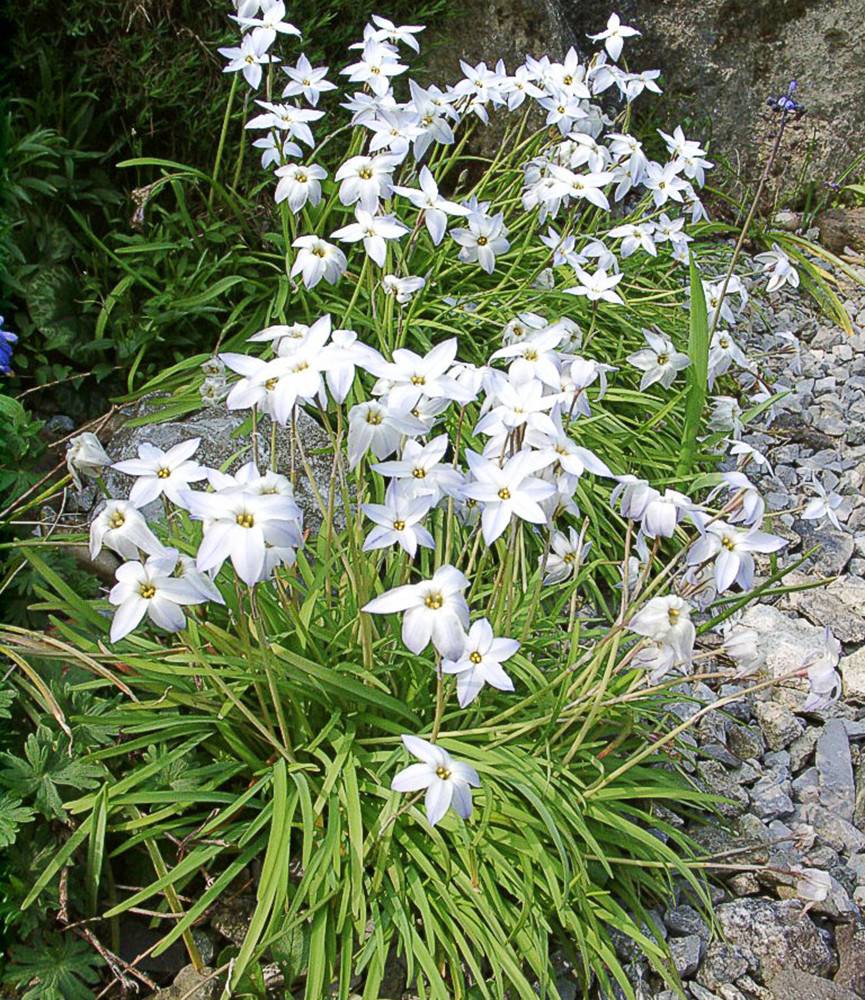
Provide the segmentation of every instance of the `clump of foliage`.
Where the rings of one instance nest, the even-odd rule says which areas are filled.
[[[151,174],[142,208],[156,223],[122,255],[129,287],[159,295],[158,270],[187,265],[146,259],[170,239],[199,246],[217,217],[226,240],[201,251],[189,294],[161,299],[166,326],[210,322],[221,337],[219,357],[186,352],[142,389],[164,393],[154,421],[205,406],[234,414],[234,453],[222,469],[200,466],[196,439],[165,450],[146,445],[117,469],[135,479],[128,498],[111,496],[88,527],[92,555],[108,547],[123,560],[107,600],[86,597],[43,557],[58,541],[34,538],[20,548],[36,572],[48,629],[2,628],[0,642],[36,723],[22,750],[3,757],[9,826],[52,843],[50,855],[12,895],[23,941],[5,978],[18,986],[84,992],[94,976],[77,944],[34,920],[33,912],[84,917],[115,977],[141,976],[137,968],[110,963],[118,919],[143,910],[161,932],[154,956],[181,941],[193,966],[204,966],[194,930],[216,907],[245,892],[251,911],[243,940],[215,957],[223,997],[262,993],[275,964],[286,995],[376,998],[387,973],[429,998],[558,996],[551,952],[562,952],[581,988],[634,992],[613,945],[614,931],[633,941],[670,985],[678,982],[646,910],[681,879],[704,905],[708,898],[678,819],[709,803],[684,774],[674,743],[690,723],[670,717],[667,692],[709,657],[695,645],[698,631],[722,629],[715,674],[755,669],[754,641],[731,617],[784,576],[772,559],[758,584],[755,560],[785,544],[762,528],[764,504],[744,472],[755,453],[742,447],[738,472],[705,475],[751,414],[773,402],[729,331],[748,294],[730,271],[720,281],[701,238],[703,149],[679,131],[663,136],[667,162],[651,161],[627,132],[632,103],[656,78],[617,65],[629,28],[612,18],[590,63],[530,59],[512,75],[480,64],[448,90],[404,83],[402,54],[422,29],[373,18],[350,62],[349,122],[326,101],[325,74],[302,62],[280,4],[241,3],[238,44],[223,51],[234,74],[212,164],[199,168],[149,156],[128,165]],[[472,130],[506,109],[513,114],[498,156],[482,162],[468,144]],[[270,176],[243,199],[231,183],[253,134]],[[71,444],[70,467],[93,478],[112,461],[87,434]],[[720,395],[706,420],[707,393],[736,373],[747,375],[752,408]],[[780,252],[763,263],[772,283],[793,283],[796,270]],[[613,87],[624,105],[607,119],[594,98]],[[815,679],[814,704],[831,697],[833,663]],[[215,314],[214,300],[231,292],[231,311]]]

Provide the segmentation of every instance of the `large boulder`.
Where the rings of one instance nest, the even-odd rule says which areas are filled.
[[[173,420],[157,422],[160,399],[147,398],[129,414],[130,419],[111,437],[106,449],[114,462],[137,457],[139,444],[147,442],[165,450],[183,441],[197,437],[202,440],[194,459],[207,466],[231,473],[254,458],[248,428],[248,413],[227,412],[221,408],[207,408]],[[304,525],[314,530],[322,523],[322,515],[315,492],[326,505],[330,488],[333,461],[329,438],[320,425],[299,406],[297,411],[297,442],[292,446],[290,430],[278,426],[276,436],[276,471],[288,475],[294,467],[296,499],[304,514]],[[259,467],[263,473],[270,465],[271,425],[269,418],[262,417],[258,426],[258,451]],[[104,476],[111,496],[125,498],[132,484],[131,478],[109,468]],[[150,521],[162,518],[162,503],[156,500],[141,510]],[[342,503],[336,490],[334,510],[336,521],[342,523],[343,515]],[[301,449],[312,477],[314,489],[306,475]],[[139,423],[140,418],[153,418],[153,423]],[[199,483],[192,488],[204,488],[207,484]]]
[[[807,108],[807,116],[793,127],[783,157],[788,177],[796,177],[803,166],[806,180],[832,180],[861,150],[861,138],[865,130],[865,0],[695,0],[558,0],[568,22],[580,38],[601,31],[613,10],[642,33],[641,39],[629,39],[625,54],[630,68],[660,68],[667,100],[666,113],[672,123],[686,118],[695,138],[712,138],[712,156],[722,156],[755,179],[756,164],[767,145],[767,97],[785,91],[790,80],[798,80],[798,97]]]
[[[463,77],[460,59],[473,66],[483,61],[492,69],[501,58],[510,73],[525,61],[526,56],[540,57],[544,55],[561,60],[576,39],[566,20],[560,0],[465,0],[450,6],[447,15],[439,25],[422,36],[423,62],[419,77],[423,83],[452,84]],[[521,116],[499,112],[491,114],[489,125],[478,122],[470,141],[470,151],[475,155],[492,159],[505,149],[506,129],[518,126]],[[542,127],[545,116],[532,104],[525,105],[534,109],[528,124],[530,130]]]

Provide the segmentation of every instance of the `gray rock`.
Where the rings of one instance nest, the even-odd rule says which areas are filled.
[[[527,54],[539,57],[545,54],[557,59],[563,57],[569,46],[583,42],[584,37],[577,40],[566,20],[561,0],[465,0],[461,3],[447,6],[449,17],[440,30],[424,33],[431,35],[424,46],[425,57],[424,82],[454,83],[463,76],[458,60],[465,58],[472,66],[483,60],[493,67],[498,59],[504,59],[508,67],[523,62]],[[504,115],[493,115],[490,125],[476,130],[471,138],[469,150],[476,154],[492,156],[499,151],[504,133]],[[535,115],[534,126],[543,126],[543,117]]]
[[[196,437],[202,439],[194,460],[210,467],[232,472],[253,458],[249,437],[237,434],[246,421],[240,413],[204,410],[179,420],[123,427],[113,435],[106,449],[114,461],[137,457],[138,445],[147,442],[165,450],[180,442]],[[317,489],[325,504],[330,490],[332,459],[315,453],[330,446],[329,438],[313,418],[298,407],[297,431]],[[322,514],[303,468],[299,450],[295,447],[296,498],[304,514],[306,528],[321,525]],[[288,475],[292,468],[291,434],[288,430],[278,427],[276,471]],[[263,473],[270,464],[271,429],[270,419],[264,416],[259,423],[259,467]],[[109,468],[104,477],[111,496],[126,497],[132,484],[131,478]],[[141,509],[145,516],[154,521],[164,517],[161,501],[156,501]],[[153,414],[160,400],[143,400],[133,414],[136,418]],[[342,503],[336,490],[335,507],[341,513]]]
[[[819,775],[816,767],[810,767],[801,773],[792,783],[792,792],[796,799],[801,802],[815,802],[819,801]]]
[[[824,726],[818,739],[816,747],[815,762],[819,778],[819,799],[822,805],[845,820],[852,821],[855,801],[855,788],[848,736],[843,721],[839,719],[829,719]]]
[[[728,726],[727,733],[727,743],[730,751],[742,760],[761,757],[765,751],[766,743],[759,726],[737,724]]]
[[[697,982],[702,986],[713,991],[717,991],[726,984],[734,983],[749,972],[757,969],[758,961],[755,954],[746,946],[720,941],[714,941],[708,945],[703,962],[696,976]]]
[[[192,965],[188,965],[179,972],[170,987],[160,990],[151,996],[148,1000],[212,1000],[217,994],[220,988],[219,977],[209,978],[214,970],[206,966],[199,973]]]
[[[688,984],[688,990],[690,995],[696,1000],[720,1000],[717,994],[698,984],[693,982]]]
[[[842,678],[845,698],[861,703],[865,702],[865,646],[848,655],[841,657],[838,667],[839,672]]]
[[[849,854],[865,850],[865,835],[851,823],[823,807],[818,803],[809,803],[803,802],[797,808],[796,820],[812,825],[820,838],[837,851]]]
[[[819,652],[825,646],[823,629],[813,625],[802,618],[791,617],[772,605],[756,604],[747,608],[741,619],[742,625],[754,629],[759,635],[758,649],[761,663],[771,677],[778,678],[786,676],[799,669],[808,656]],[[801,697],[797,697],[795,690],[773,692],[773,699],[795,707],[801,704]],[[807,681],[796,679],[785,681],[785,687],[806,691]]]
[[[740,897],[744,897],[755,895],[761,891],[761,883],[757,876],[752,872],[739,872],[727,879],[727,884],[733,896]]]
[[[860,612],[865,608],[865,581],[848,577],[837,580],[825,588],[796,592],[787,596],[785,605],[799,612],[816,625],[829,627],[836,638],[845,643],[865,641],[865,620]],[[820,572],[829,572],[821,561],[817,561]]]
[[[836,930],[835,940],[839,958],[839,967],[834,977],[835,983],[854,992],[859,997],[865,996],[865,925],[861,921],[839,926]]]
[[[832,953],[807,915],[802,913],[800,903],[793,901],[775,902],[763,899],[742,898],[719,906],[716,913],[720,928],[728,943],[748,948],[757,958],[763,978],[790,968],[828,974],[833,964]]]
[[[679,936],[697,935],[705,941],[709,941],[710,933],[708,925],[698,911],[689,904],[682,904],[667,911],[664,916],[664,921],[671,934]]]
[[[780,10],[774,0],[750,0],[738,4],[725,0],[703,0],[698,4],[685,0],[623,0],[614,6],[624,22],[642,31],[640,39],[627,39],[625,52],[630,66],[657,66],[663,73],[666,109],[674,123],[684,114],[700,114],[712,120],[712,153],[740,163],[754,182],[767,153],[775,122],[765,109],[766,97],[786,88],[780,81],[798,78],[802,84],[799,96],[808,107],[807,126],[793,125],[785,142],[784,155],[791,169],[811,177],[836,176],[838,163],[851,163],[861,150],[856,140],[865,132],[865,116],[858,106],[865,87],[865,69],[862,64],[860,27],[865,16],[862,0],[804,3]],[[560,0],[577,37],[604,29],[611,6],[601,0]],[[777,329],[791,329],[798,324],[779,322]]]
[[[744,811],[748,804],[748,794],[744,790],[735,773],[720,763],[712,760],[704,760],[697,763],[697,774],[708,791],[722,797],[725,801],[717,802],[716,807],[723,816],[734,817]]]
[[[817,729],[813,727],[808,727],[803,734],[792,742],[788,748],[790,755],[790,769],[795,773],[799,772],[812,758],[815,750],[817,739],[819,734]]]
[[[740,758],[729,751],[723,744],[716,742],[710,742],[700,745],[700,753],[705,757],[732,768],[736,768],[741,765],[744,770],[749,768],[749,765],[743,763]],[[747,780],[744,775],[740,775],[740,780],[744,782]],[[752,780],[756,780],[757,774],[755,771]]]
[[[789,793],[790,781],[780,781],[776,772],[770,771],[751,788],[749,793],[752,811],[760,818],[766,820],[790,814],[794,811],[794,805]]]
[[[800,736],[804,727],[802,723],[789,709],[774,701],[757,702],[755,709],[755,714],[767,744],[772,750],[780,750],[787,746]]]
[[[851,535],[829,526],[817,527],[814,522],[798,520],[792,527],[802,540],[803,552],[816,545],[820,548],[811,558],[804,563],[802,568],[818,567],[821,574],[828,576],[834,576],[842,573],[854,554],[854,543]]]
[[[673,963],[680,976],[684,978],[692,976],[698,969],[702,953],[703,943],[702,938],[694,934],[683,937],[671,938],[668,943]]]
[[[780,971],[767,980],[767,984],[772,1000],[832,1000],[858,1000],[857,995],[850,990],[831,981],[797,969],[789,969]]]

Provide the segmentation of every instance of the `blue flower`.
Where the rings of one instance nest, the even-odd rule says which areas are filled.
[[[805,113],[805,107],[795,99],[794,94],[796,93],[798,85],[796,80],[792,80],[788,87],[787,93],[781,95],[768,98],[767,103],[771,109],[786,116],[791,115],[797,118]]]
[[[12,345],[16,343],[18,339],[16,335],[11,332],[4,329],[4,318],[0,315],[0,374],[11,375],[11,368],[9,363],[12,356]]]

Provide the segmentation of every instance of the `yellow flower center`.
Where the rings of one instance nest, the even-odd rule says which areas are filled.
[[[324,248],[317,246],[313,247],[311,251],[313,255],[315,255],[323,259],[326,255]]]
[[[169,478],[171,474],[171,470],[167,468],[163,467],[157,471],[157,477],[160,479],[165,479]]]
[[[426,471],[421,467],[416,467],[412,469],[412,474],[413,478],[419,479],[423,479],[426,475]]]
[[[116,511],[109,517],[109,526],[113,529],[118,529],[124,525],[126,518],[120,511]]]
[[[302,172],[295,175],[295,180],[299,183],[304,184],[308,182],[308,175]]]
[[[671,626],[675,626],[680,616],[679,610],[675,608],[670,608],[668,611],[668,620]]]
[[[444,603],[444,596],[439,592],[432,592],[427,595],[424,602],[427,608],[433,610],[437,610],[441,609]]]
[[[469,656],[469,659],[473,664],[477,665],[481,663],[483,658],[481,654],[477,651],[473,651]]]
[[[509,489],[506,487],[502,487],[498,492],[498,496],[501,500],[505,501],[510,499],[511,495]]]
[[[244,512],[236,515],[236,523],[243,528],[252,528],[254,525],[254,517],[252,514]]]
[[[574,564],[576,557],[576,553],[572,552],[567,552],[563,557],[563,561],[567,564]]]
[[[139,589],[139,593],[142,598],[149,600],[155,596],[156,592],[156,588],[151,584],[143,584]]]
[[[270,378],[265,382],[264,386],[267,391],[273,391],[277,386],[279,381],[278,378]]]
[[[448,780],[451,776],[451,771],[442,765],[437,768],[435,773],[437,777],[442,780]]]
[[[668,364],[669,357],[667,353],[662,353],[657,356],[657,363],[662,366]]]
[[[364,167],[359,171],[358,175],[360,179],[367,180],[371,179],[373,176],[373,171],[368,167]]]
[[[380,413],[376,411],[368,411],[366,419],[368,424],[374,425],[376,426],[382,424],[382,417]]]
[[[393,529],[397,531],[403,531],[406,525],[404,520],[395,520],[393,523]]]
[[[417,386],[421,386],[425,385],[425,377],[422,375],[412,375],[410,379],[411,384]]]
[[[477,239],[477,246],[486,246],[488,242],[487,236],[479,236]]]
[[[728,536],[724,536],[721,541],[722,546],[729,551],[733,551],[735,548],[735,541]]]
[[[292,370],[294,373],[298,373],[308,369],[309,365],[307,361],[303,361],[295,365]]]

